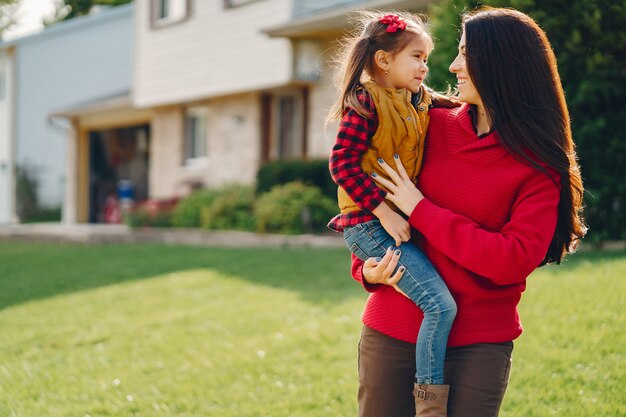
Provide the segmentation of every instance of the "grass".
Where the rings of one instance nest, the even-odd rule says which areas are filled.
[[[32,417],[107,416],[263,416],[356,416],[356,355],[362,307],[367,294],[349,278],[347,250],[337,249],[228,249],[147,245],[81,246],[0,242],[0,416]],[[501,417],[562,416],[570,417],[626,415],[621,389],[626,382],[623,347],[626,343],[623,323],[626,252],[577,254],[563,267],[541,269],[532,276],[521,307],[526,332],[516,343],[511,381],[502,410]]]

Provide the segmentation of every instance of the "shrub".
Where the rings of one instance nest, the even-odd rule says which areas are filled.
[[[204,208],[201,213],[201,224],[203,228],[225,230],[229,229],[236,230],[254,230],[255,224],[253,213],[254,195],[254,188],[251,186],[239,185],[231,185],[221,189],[210,205]]]
[[[318,187],[324,195],[332,199],[336,199],[337,187],[330,176],[327,159],[305,161],[301,160],[283,160],[270,162],[261,167],[257,173],[257,196],[270,190],[275,186],[284,184],[295,181],[299,181],[307,185],[312,185]]]
[[[172,227],[172,218],[174,209],[178,203],[178,199],[173,198],[171,199],[161,200],[151,199],[141,203],[136,206],[130,211],[123,215],[124,222],[131,227]]]
[[[257,230],[261,232],[272,232],[292,234],[325,230],[327,222],[337,211],[335,203],[329,198],[323,195],[319,188],[296,181],[283,185],[276,186],[258,198],[254,207],[254,211],[257,222]]]
[[[195,191],[179,202],[173,212],[172,219],[172,224],[176,227],[201,227],[201,214],[203,209],[207,207],[219,196],[220,192],[219,190],[200,189],[200,190]]]

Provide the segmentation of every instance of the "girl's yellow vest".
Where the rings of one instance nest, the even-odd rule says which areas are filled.
[[[368,150],[363,154],[361,161],[361,169],[368,174],[375,172],[382,177],[388,178],[376,160],[382,157],[393,169],[395,165],[393,157],[395,153],[399,154],[401,160],[411,180],[415,182],[421,167],[423,156],[425,138],[429,120],[428,110],[433,98],[425,87],[421,86],[419,103],[416,109],[411,103],[411,92],[406,89],[392,89],[382,87],[373,81],[369,81],[363,84],[373,100],[378,118],[377,130],[371,139]],[[342,214],[360,209],[340,186],[338,192],[338,203]],[[396,211],[395,206],[387,200],[387,204]],[[381,188],[386,190],[383,186],[377,185]]]

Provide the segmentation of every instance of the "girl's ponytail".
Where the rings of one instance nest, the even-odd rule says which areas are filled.
[[[346,107],[351,107],[358,113],[364,117],[371,117],[371,112],[364,107],[357,98],[358,91],[361,87],[361,78],[371,59],[372,42],[369,37],[359,37],[351,41],[351,45],[346,48],[347,53],[341,71],[341,92],[339,98],[333,107],[328,120],[332,120],[341,118]]]

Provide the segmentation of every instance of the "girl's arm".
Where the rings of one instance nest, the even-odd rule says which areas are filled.
[[[368,149],[371,137],[375,134],[377,127],[377,118],[374,104],[366,90],[360,90],[358,98],[364,106],[373,116],[365,117],[351,108],[346,109],[342,118],[336,140],[329,161],[331,176],[335,183],[342,187],[355,204],[361,209],[371,212],[378,218],[385,229],[392,237],[397,245],[410,240],[410,226],[404,218],[390,208],[384,200],[386,192],[380,189],[367,173],[363,172],[360,164],[363,153]]]
[[[334,182],[345,190],[349,196],[359,208],[373,212],[384,200],[386,193],[378,187],[368,174],[361,170],[360,163],[362,155],[368,148],[370,139],[374,134],[377,128],[377,118],[374,104],[366,90],[361,90],[358,96],[359,100],[374,116],[367,118],[361,115],[351,108],[345,110],[340,124],[338,133],[330,156],[329,165],[331,176]]]

